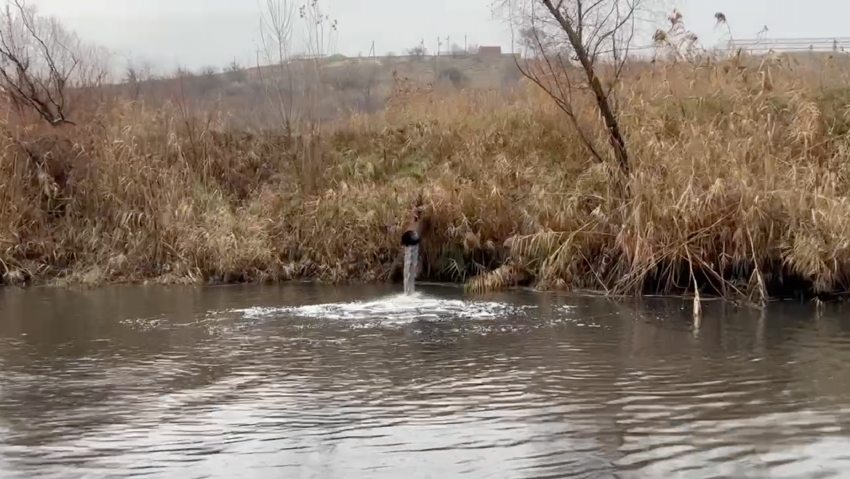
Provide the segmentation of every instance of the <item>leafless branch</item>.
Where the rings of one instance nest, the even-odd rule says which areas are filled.
[[[69,110],[68,94],[70,89],[84,86],[84,81],[102,81],[109,71],[104,68],[92,67],[82,69],[84,52],[81,41],[73,34],[67,31],[54,19],[38,16],[33,8],[26,5],[25,0],[8,0],[6,7],[0,15],[0,87],[14,106],[33,110],[46,121],[55,126],[71,123],[67,117]],[[96,53],[93,49],[90,53],[92,61]]]
[[[545,63],[545,68],[536,67],[537,63],[528,63],[524,66],[520,64],[518,59],[514,57],[515,64],[523,75],[549,94],[559,108],[567,115],[573,126],[579,133],[579,138],[588,150],[600,162],[602,158],[579,123],[576,115],[572,106],[572,95],[573,87],[569,77],[569,69],[564,63],[562,55],[543,55],[541,61]],[[537,49],[543,51],[544,47],[539,35],[539,31],[534,26],[534,15],[529,19],[532,26],[529,39],[533,40]],[[558,65],[553,65],[552,56],[557,57]]]
[[[515,24],[521,27],[523,46],[534,53],[534,59],[526,59],[525,66],[518,65],[523,74],[547,93],[567,116],[578,132],[582,142],[598,161],[603,159],[593,139],[581,126],[574,108],[576,95],[587,94],[593,99],[602,121],[611,147],[620,170],[627,175],[630,170],[629,157],[616,108],[616,99],[613,95],[617,88],[628,58],[631,44],[634,39],[636,14],[646,0],[501,0],[502,4],[510,7],[512,31]]]
[[[295,93],[295,81],[292,64],[292,44],[293,24],[295,12],[295,3],[291,0],[266,0],[264,9],[261,15],[261,32],[262,52],[265,62],[269,67],[264,67],[260,61],[260,52],[258,52],[257,69],[260,81],[269,97],[273,102],[282,124],[286,132],[291,135],[297,114],[294,107]],[[269,75],[264,74],[264,68],[268,71]]]

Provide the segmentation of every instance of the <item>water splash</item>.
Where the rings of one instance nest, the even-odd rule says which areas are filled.
[[[278,317],[296,317],[310,319],[356,321],[379,321],[385,324],[397,323],[401,324],[419,320],[429,321],[451,319],[490,320],[512,317],[524,316],[528,310],[537,309],[534,305],[515,305],[504,303],[481,301],[468,301],[456,299],[445,299],[414,293],[412,294],[400,294],[367,301],[361,301],[307,305],[295,307],[257,307],[234,310],[249,319],[260,319]]]
[[[412,245],[410,246],[405,246],[404,259],[404,269],[403,273],[404,279],[404,293],[407,295],[412,295],[415,291],[415,281],[418,256],[418,245]]]

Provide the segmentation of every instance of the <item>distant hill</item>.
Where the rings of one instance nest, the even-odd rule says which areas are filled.
[[[125,81],[118,88],[123,96],[148,102],[175,101],[190,101],[223,111],[231,115],[244,114],[254,120],[270,119],[281,115],[281,106],[303,113],[308,110],[324,119],[332,119],[346,114],[381,110],[400,82],[433,89],[485,89],[508,90],[515,86],[521,77],[513,55],[463,55],[433,56],[393,56],[348,58],[338,54],[325,58],[295,59],[283,64],[244,68],[229,67],[225,72],[208,69],[197,72],[182,72],[171,77]],[[306,100],[312,95],[319,98],[319,106]]]
[[[337,86],[351,87],[365,76],[374,81],[381,83],[392,82],[394,73],[398,76],[419,83],[432,83],[448,79],[453,85],[474,88],[498,88],[517,81],[516,68],[513,55],[508,54],[496,56],[485,57],[474,55],[408,56],[352,57],[336,55],[323,59],[300,59],[289,62],[294,71],[308,71],[318,62],[322,75]],[[257,80],[263,72],[273,73],[280,71],[281,65],[247,68],[246,73],[250,79]],[[458,72],[462,75],[450,78],[452,71]],[[346,75],[352,77],[352,81],[345,82]]]

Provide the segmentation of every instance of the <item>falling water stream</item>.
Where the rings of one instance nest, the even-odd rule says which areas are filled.
[[[404,259],[404,293],[407,295],[412,295],[415,291],[415,282],[419,245],[413,245],[411,246],[405,246]]]

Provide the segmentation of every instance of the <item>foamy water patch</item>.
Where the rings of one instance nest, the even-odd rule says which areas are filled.
[[[451,319],[489,320],[524,315],[526,310],[538,308],[532,305],[516,305],[494,302],[454,300],[431,297],[418,293],[410,295],[395,295],[368,301],[360,301],[273,308],[269,307],[255,307],[233,311],[248,319],[260,319],[284,316],[312,319],[364,322],[378,321],[384,324],[402,323],[420,320],[430,320],[435,321]]]

